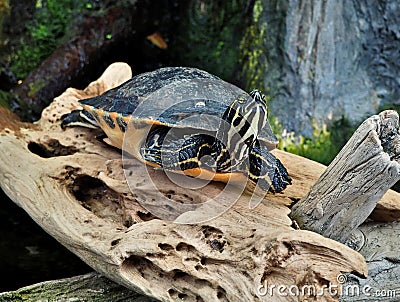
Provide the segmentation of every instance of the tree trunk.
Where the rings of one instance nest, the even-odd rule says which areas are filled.
[[[378,106],[390,104],[399,104],[399,86],[397,82],[399,63],[397,50],[400,43],[399,30],[399,19],[400,5],[397,0],[375,1],[361,0],[255,0],[253,25],[242,44],[251,46],[244,48],[243,68],[246,72],[247,84],[258,83],[274,98],[270,107],[274,115],[282,124],[284,129],[309,137],[313,137],[316,122],[319,126],[343,119],[353,124],[358,124],[367,117],[375,113]]]
[[[39,116],[43,108],[48,105],[50,100],[62,93],[64,89],[69,86],[73,78],[74,81],[82,78],[83,72],[87,70],[91,63],[98,60],[108,54],[112,46],[120,44],[122,40],[132,38],[132,8],[115,7],[110,9],[103,16],[86,16],[81,23],[75,26],[79,33],[71,40],[61,45],[35,70],[29,74],[22,84],[16,87],[12,92],[17,96],[19,107],[16,111],[21,117],[27,120],[31,120]]]

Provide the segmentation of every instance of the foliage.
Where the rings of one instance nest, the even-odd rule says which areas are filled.
[[[394,110],[398,112],[400,112],[400,105],[398,104],[386,104],[384,105],[379,107],[378,112],[380,112],[386,110]]]
[[[10,13],[10,9],[9,2],[8,0],[0,0],[0,54],[2,51],[3,43],[2,31],[3,33],[3,23],[6,16]],[[1,54],[0,55],[1,58]]]
[[[249,89],[256,87],[264,87],[263,83],[264,73],[269,69],[267,60],[265,58],[265,51],[266,53],[265,43],[267,27],[267,23],[261,20],[261,15],[263,11],[263,6],[261,0],[256,0],[253,7],[253,18],[252,23],[246,30],[243,38],[240,44],[240,50],[242,55],[241,62],[243,65],[243,73],[247,82],[247,87],[251,87]]]
[[[16,76],[21,79],[26,77],[28,73],[37,67],[46,58],[47,58],[58,45],[68,30],[68,26],[73,16],[84,9],[85,5],[84,1],[76,0],[37,0],[36,7],[35,18],[27,25],[28,31],[28,36],[21,41],[21,47],[17,49],[12,59],[12,63],[11,67]]]
[[[10,8],[9,3],[9,1],[7,0],[0,0],[0,14],[9,13]]]
[[[282,45],[285,31],[285,18],[286,11],[284,2],[273,0],[254,0],[252,8],[251,24],[246,27],[243,37],[240,43],[240,63],[242,67],[241,75],[245,81],[247,90],[255,88],[262,89],[267,93],[272,96],[280,93],[282,81],[281,76],[279,71],[282,67],[282,57],[281,48],[275,45]]]
[[[348,141],[355,131],[358,126],[355,124],[350,123],[350,122],[346,117],[342,116],[342,118],[334,122],[332,126],[328,129],[331,133],[331,139],[333,143],[337,146],[338,150],[341,150]]]
[[[233,78],[237,65],[239,54],[239,49],[238,47],[243,30],[243,23],[245,19],[245,9],[247,1],[241,0],[227,1],[223,1],[201,0],[203,1],[189,1],[187,10],[188,14],[182,19],[180,27],[174,30],[174,39],[169,46],[174,57],[170,59],[177,64],[191,66],[195,66],[206,70],[224,79],[229,80]]]
[[[296,135],[292,132],[287,132],[274,116],[270,120],[272,128],[278,135],[280,142],[279,148],[288,152],[302,156],[327,165],[332,161],[351,136],[354,131],[354,127],[350,125],[349,121],[347,119],[343,118],[333,123],[332,127],[319,126],[314,122],[314,132],[312,138],[307,138],[301,135]]]
[[[1,90],[0,91],[0,106],[5,107],[9,107],[9,102],[13,97],[11,93]]]

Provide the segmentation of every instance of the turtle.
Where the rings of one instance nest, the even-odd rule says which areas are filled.
[[[109,90],[98,96],[78,101],[82,107],[62,116],[61,127],[80,126],[102,129],[107,137],[105,140],[108,144],[127,151],[140,161],[155,168],[201,178],[224,182],[246,182],[246,188],[250,191],[260,188],[262,192],[280,193],[291,183],[291,179],[285,167],[270,151],[277,146],[278,141],[267,120],[267,103],[263,94],[255,89],[249,93],[203,70],[191,67],[165,67],[137,75],[119,86]]]

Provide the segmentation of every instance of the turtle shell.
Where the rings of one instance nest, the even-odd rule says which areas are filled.
[[[125,117],[131,116],[134,123],[143,122],[149,124],[154,123],[171,127],[190,128],[206,131],[217,131],[224,113],[234,100],[241,96],[251,97],[245,91],[210,74],[200,69],[184,67],[167,67],[144,73],[136,76],[117,87],[107,91],[100,96],[79,101],[84,105],[91,107],[96,110],[101,110],[109,114],[116,113]],[[271,150],[277,145],[278,141],[268,122],[259,134],[257,138]]]

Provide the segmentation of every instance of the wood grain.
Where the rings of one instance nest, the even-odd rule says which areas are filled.
[[[344,243],[353,230],[366,220],[383,196],[400,178],[400,166],[397,162],[400,148],[399,119],[398,113],[389,109],[369,118],[360,125],[348,142],[314,185],[306,196],[293,206],[291,216],[299,225],[303,229],[311,230]]]

